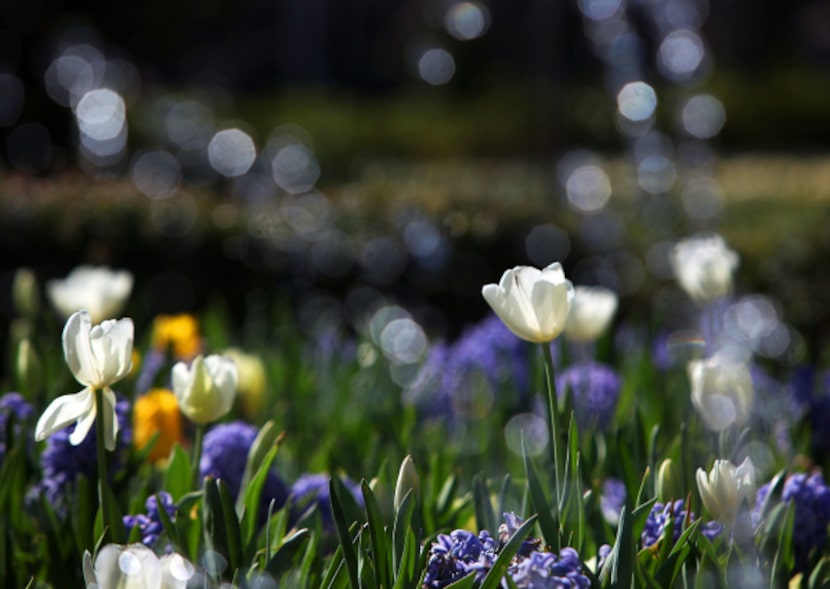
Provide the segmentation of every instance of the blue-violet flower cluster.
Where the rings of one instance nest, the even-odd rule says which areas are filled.
[[[569,366],[558,375],[556,379],[557,392],[561,395],[570,394],[573,399],[576,419],[580,425],[585,426],[595,424],[601,427],[607,426],[613,416],[622,385],[622,377],[608,365],[592,361]]]
[[[307,473],[300,476],[291,487],[290,494],[293,499],[293,505],[303,511],[315,505],[320,515],[324,529],[332,531],[334,523],[330,500],[329,475],[321,473]],[[340,480],[351,493],[360,506],[364,505],[362,493],[359,485],[347,477],[341,475]]]
[[[667,525],[673,521],[672,538],[676,543],[683,531],[695,520],[695,513],[687,511],[684,500],[680,499],[673,502],[662,503],[658,502],[654,504],[646,521],[645,527],[641,535],[642,548],[648,548],[656,545],[662,539]],[[711,541],[723,531],[723,525],[715,521],[711,521],[703,524],[699,530]]]
[[[454,344],[438,343],[433,345],[415,383],[406,391],[407,400],[417,405],[426,416],[450,418],[476,416],[476,401],[483,397],[479,389],[483,388],[491,396],[503,400],[503,396],[496,395],[507,383],[511,384],[510,390],[519,391],[519,398],[512,399],[513,403],[519,402],[529,388],[528,344],[514,335],[496,315],[490,315],[478,323],[466,329]]]
[[[824,547],[828,539],[827,529],[830,522],[830,489],[825,483],[822,475],[817,472],[812,474],[799,473],[790,475],[785,482],[781,497],[782,502],[793,502],[795,506],[793,529],[793,544],[796,560],[796,568],[800,570],[806,566],[811,549]],[[757,489],[755,508],[752,514],[753,525],[758,525],[762,516],[761,511],[770,490],[770,482]]]
[[[171,495],[165,491],[161,491],[156,494],[148,497],[145,503],[146,513],[142,514],[124,516],[123,521],[128,533],[137,526],[141,534],[141,542],[152,549],[164,530],[159,511],[159,498],[161,501],[161,505],[171,520],[175,520],[176,512],[177,511]],[[167,546],[165,551],[172,550],[172,546]]]
[[[9,392],[0,397],[0,465],[4,461],[10,438],[19,436],[21,430],[20,423],[30,419],[34,416],[34,408],[18,392]],[[9,422],[13,422],[13,431],[9,431]]]
[[[442,588],[472,573],[476,582],[480,582],[491,568],[502,548],[521,523],[520,518],[510,513],[504,515],[505,523],[500,526],[498,539],[493,538],[487,530],[482,530],[478,535],[465,530],[455,530],[449,534],[440,534],[431,545],[427,569],[423,583],[424,588]],[[590,588],[590,580],[583,572],[582,565],[577,552],[571,548],[563,548],[558,554],[540,550],[541,540],[525,540],[510,563],[506,573],[513,581],[517,587],[539,589],[566,587]]]
[[[46,441],[46,446],[40,456],[40,462],[43,476],[36,490],[45,495],[46,500],[58,509],[59,514],[63,512],[64,502],[67,487],[73,484],[79,475],[91,480],[97,476],[97,431],[93,428],[80,445],[75,446],[70,443],[69,438],[75,428],[75,423],[68,427],[54,432]],[[119,426],[115,450],[111,454],[108,474],[110,478],[125,468],[132,439],[132,432],[129,416],[129,402],[118,394],[115,408]]]
[[[224,481],[232,497],[236,499],[239,493],[249,451],[258,433],[258,428],[241,420],[215,425],[208,430],[203,439],[203,447],[200,462],[200,473],[202,478],[209,476]],[[259,516],[261,521],[267,514],[268,505],[274,500],[276,510],[283,506],[288,496],[286,485],[273,470],[267,477],[262,491]]]

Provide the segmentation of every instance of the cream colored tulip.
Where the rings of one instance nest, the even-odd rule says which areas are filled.
[[[601,287],[576,286],[574,290],[574,295],[567,321],[565,328],[565,336],[569,339],[576,342],[591,342],[597,340],[607,329],[617,309],[618,303],[618,295],[609,289]]]
[[[236,366],[232,360],[224,356],[210,355],[205,358],[199,355],[189,365],[183,361],[174,365],[172,373],[172,386],[182,413],[194,422],[201,425],[213,422],[221,418],[231,409],[237,392],[238,376]]]
[[[518,266],[504,272],[498,284],[486,284],[482,290],[483,297],[508,328],[521,339],[536,343],[550,342],[560,335],[564,328],[570,311],[574,290],[570,281],[566,279],[561,265],[557,261],[542,270],[527,266]]]
[[[719,522],[729,525],[733,523],[743,502],[747,501],[747,505],[750,509],[754,501],[756,488],[755,469],[751,460],[748,456],[740,466],[736,467],[730,460],[716,460],[708,475],[701,467],[696,472],[696,479],[702,502],[707,511]]]

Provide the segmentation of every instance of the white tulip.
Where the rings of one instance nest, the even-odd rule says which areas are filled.
[[[195,568],[187,559],[176,553],[163,555],[160,560],[163,575],[162,586],[163,589],[186,589],[189,580],[194,576]]]
[[[618,303],[618,298],[616,293],[606,288],[598,287],[577,286],[574,290],[574,295],[567,321],[565,328],[565,336],[575,342],[591,342],[599,338],[608,327],[617,309]]]
[[[115,450],[118,423],[115,409],[116,397],[109,386],[125,377],[131,371],[134,328],[132,319],[108,320],[93,327],[89,314],[83,310],[75,313],[68,319],[63,331],[63,347],[65,359],[76,380],[86,387],[79,392],[58,397],[48,406],[36,424],[35,439],[39,441],[74,422],[77,426],[69,438],[71,444],[78,445],[85,439],[96,418],[96,390],[102,389],[105,407],[103,413],[106,450]]]
[[[77,311],[83,309],[88,311],[94,324],[115,317],[122,309],[131,292],[133,284],[133,275],[127,271],[113,271],[105,267],[79,266],[71,271],[65,279],[50,280],[46,285],[47,294],[53,306],[65,318]]]
[[[195,571],[193,565],[177,554],[169,554],[160,558],[148,547],[140,543],[127,545],[108,544],[101,548],[93,563],[91,554],[86,550],[83,557],[83,573],[87,589],[184,589]]]
[[[567,320],[575,290],[570,281],[566,279],[561,265],[557,262],[550,265],[542,270],[527,266],[518,266],[504,272],[499,283],[485,285],[482,290],[483,297],[509,329],[521,339],[536,343],[550,342],[561,334]]]
[[[728,247],[721,236],[714,235],[689,238],[676,244],[671,254],[671,262],[674,273],[681,287],[697,302],[709,302],[732,293],[733,273],[739,263],[739,256]]]
[[[696,478],[699,492],[704,506],[713,518],[725,524],[730,525],[735,521],[739,510],[745,500],[751,509],[755,496],[756,485],[754,465],[748,456],[740,466],[736,467],[730,460],[716,460],[711,470],[708,474],[700,467],[696,472]]]
[[[691,400],[709,428],[715,431],[721,431],[732,425],[743,425],[748,419],[754,397],[754,389],[749,368],[745,363],[735,361],[723,355],[718,354],[704,360],[694,360],[688,363],[688,371],[691,387]]]
[[[229,358],[217,355],[211,355],[204,358],[199,354],[190,365],[181,361],[172,368],[172,386],[182,412],[195,423],[202,425],[218,420],[231,409],[237,391],[238,375],[235,363]]]

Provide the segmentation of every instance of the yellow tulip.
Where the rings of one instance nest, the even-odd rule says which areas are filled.
[[[153,328],[153,347],[166,353],[171,348],[176,359],[192,359],[201,351],[201,340],[198,321],[192,314],[179,314],[177,315],[160,315],[155,318]]]
[[[143,450],[158,431],[158,438],[148,457],[150,461],[155,462],[168,457],[175,443],[181,442],[182,436],[182,419],[177,400],[173,392],[166,389],[151,389],[148,393],[137,398],[134,405],[133,432],[134,445],[139,450]]]

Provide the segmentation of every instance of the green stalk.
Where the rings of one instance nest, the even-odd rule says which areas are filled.
[[[558,442],[560,418],[559,415],[558,400],[555,380],[553,360],[549,342],[541,344],[544,356],[550,426],[550,438],[554,469],[556,500],[557,498],[557,506],[561,500],[563,491],[561,476],[562,478],[561,467],[562,464],[561,453]]]
[[[201,487],[200,474],[200,462],[205,426],[201,424],[196,425],[192,460],[191,465],[192,467],[191,490],[197,490]]]
[[[112,537],[112,532],[110,516],[109,493],[106,487],[108,471],[105,437],[105,432],[103,390],[99,388],[95,390],[96,414],[96,433],[97,463],[99,483],[98,489],[99,493],[99,502],[102,512],[103,533],[105,542]]]

